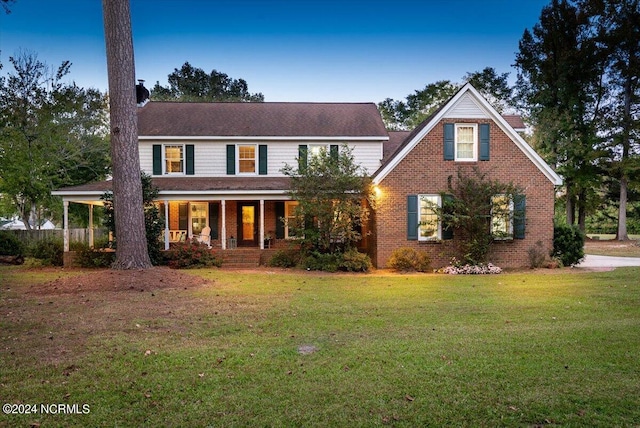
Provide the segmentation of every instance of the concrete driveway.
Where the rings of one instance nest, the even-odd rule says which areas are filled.
[[[632,257],[618,257],[594,255],[586,255],[582,263],[581,263],[575,267],[590,268],[613,268],[617,267],[640,266],[640,258]]]

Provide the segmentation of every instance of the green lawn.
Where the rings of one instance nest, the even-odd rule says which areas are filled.
[[[31,272],[18,267],[0,267],[0,395],[2,403],[67,403],[90,406],[88,414],[0,415],[0,427],[28,426],[35,421],[43,426],[167,426],[172,427],[229,426],[458,426],[481,427],[512,426],[637,426],[640,422],[640,268],[625,268],[610,272],[578,273],[567,270],[515,273],[490,276],[400,275],[348,275],[277,272],[242,273],[207,269],[189,273],[213,279],[210,285],[138,291],[33,294],[30,285],[78,272],[53,269],[30,279]],[[316,352],[301,354],[299,349],[313,346]]]

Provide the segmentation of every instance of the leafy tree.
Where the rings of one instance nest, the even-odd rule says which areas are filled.
[[[513,212],[511,207],[496,196],[503,196],[507,200],[514,201],[523,193],[521,189],[511,183],[504,183],[486,178],[487,174],[474,167],[470,174],[459,168],[456,180],[449,180],[448,193],[442,195],[442,207],[432,207],[442,220],[445,229],[452,229],[456,237],[454,241],[456,256],[462,260],[464,264],[476,265],[486,263],[493,245],[497,238],[505,238],[493,232],[491,225],[492,218],[506,218],[513,222],[522,221],[522,214]]]
[[[405,101],[399,101],[388,98],[377,105],[386,126],[389,130],[409,130],[416,127],[448,100],[466,83],[470,82],[477,89],[500,111],[513,109],[512,90],[508,84],[508,73],[498,75],[494,69],[488,67],[479,72],[467,73],[463,78],[463,83],[456,84],[448,80],[443,80],[427,85],[421,90],[417,90],[407,96]]]
[[[141,172],[140,177],[143,194],[143,203],[145,222],[145,234],[149,257],[153,265],[157,265],[161,263],[163,243],[160,240],[164,227],[158,207],[154,202],[158,194],[158,189],[153,185],[151,176]],[[101,198],[104,202],[104,208],[105,212],[104,223],[113,236],[113,241],[112,246],[117,249],[117,234],[113,193],[108,191]]]
[[[597,41],[588,17],[573,2],[565,0],[552,0],[551,4],[543,8],[539,21],[531,31],[525,30],[520,42],[515,64],[518,69],[516,88],[518,100],[535,126],[534,141],[536,147],[546,159],[565,178],[567,224],[574,224],[576,207],[580,227],[584,230],[585,219],[593,189],[597,188],[601,172],[597,165],[605,153],[596,149],[600,122],[602,117],[602,104],[606,89],[603,83],[606,56]]]
[[[200,68],[193,67],[189,62],[185,62],[180,69],[175,69],[168,77],[168,86],[161,86],[157,81],[151,92],[152,99],[162,101],[193,101],[212,102],[229,101],[260,102],[264,101],[264,96],[260,93],[251,94],[248,90],[248,83],[243,79],[231,79],[227,74],[213,70],[209,74]]]
[[[112,266],[115,269],[144,269],[152,266],[149,258],[145,230],[142,185],[140,178],[140,165],[137,132],[137,122],[134,61],[129,0],[103,0],[103,11],[106,45],[108,76],[110,95],[110,112],[111,150],[113,169],[113,186],[115,227],[120,236],[116,252],[116,260]]]
[[[310,155],[308,159],[300,159],[297,168],[286,164],[282,172],[291,178],[290,196],[299,203],[296,209],[296,220],[289,224],[289,228],[295,230],[296,236],[300,236],[303,244],[308,248],[325,253],[347,250],[355,246],[361,238],[361,226],[368,220],[369,210],[366,203],[373,207],[373,189],[370,178],[360,165],[356,164],[351,149],[345,145],[336,150],[321,149],[317,154]]]
[[[15,0],[0,0],[0,4],[1,4],[6,14],[9,14],[10,12],[9,5],[15,2]]]
[[[640,143],[638,139],[640,132],[640,54],[640,2],[636,0],[583,0],[582,7],[591,18],[599,40],[608,57],[607,77],[609,91],[608,104],[604,110],[605,118],[602,134],[604,135],[604,147],[608,154],[607,168],[609,175],[619,182],[617,230],[616,236],[618,240],[628,240],[627,227],[627,207],[630,182],[640,180]]]
[[[65,61],[54,72],[33,53],[21,52],[9,59],[15,71],[0,79],[0,192],[4,195],[1,209],[8,215],[18,213],[27,228],[45,218],[60,214],[61,202],[49,194],[56,188],[104,179],[109,171],[109,161],[107,131],[107,112],[106,95],[94,89],[82,89],[73,84],[62,83],[62,79],[69,74],[71,64]]]

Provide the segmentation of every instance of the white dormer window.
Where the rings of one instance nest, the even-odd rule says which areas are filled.
[[[184,174],[184,145],[164,145],[164,156],[165,174]]]

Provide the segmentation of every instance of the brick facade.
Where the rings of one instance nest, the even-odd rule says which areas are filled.
[[[379,184],[379,196],[375,218],[376,230],[371,236],[370,253],[377,267],[384,268],[394,248],[409,247],[428,252],[432,260],[432,267],[437,268],[447,265],[452,255],[449,245],[452,241],[426,242],[407,239],[407,196],[411,194],[437,194],[447,190],[449,177],[456,178],[460,169],[464,173],[472,173],[473,167],[478,167],[480,171],[487,174],[487,178],[505,183],[512,183],[521,188],[526,196],[525,238],[496,242],[493,246],[489,260],[500,267],[529,267],[528,250],[541,240],[545,253],[552,249],[555,186],[543,173],[491,119],[478,120],[447,118],[436,125],[413,149]],[[466,162],[444,161],[443,136],[444,122],[453,123],[490,123],[490,145],[491,155],[489,161]]]

